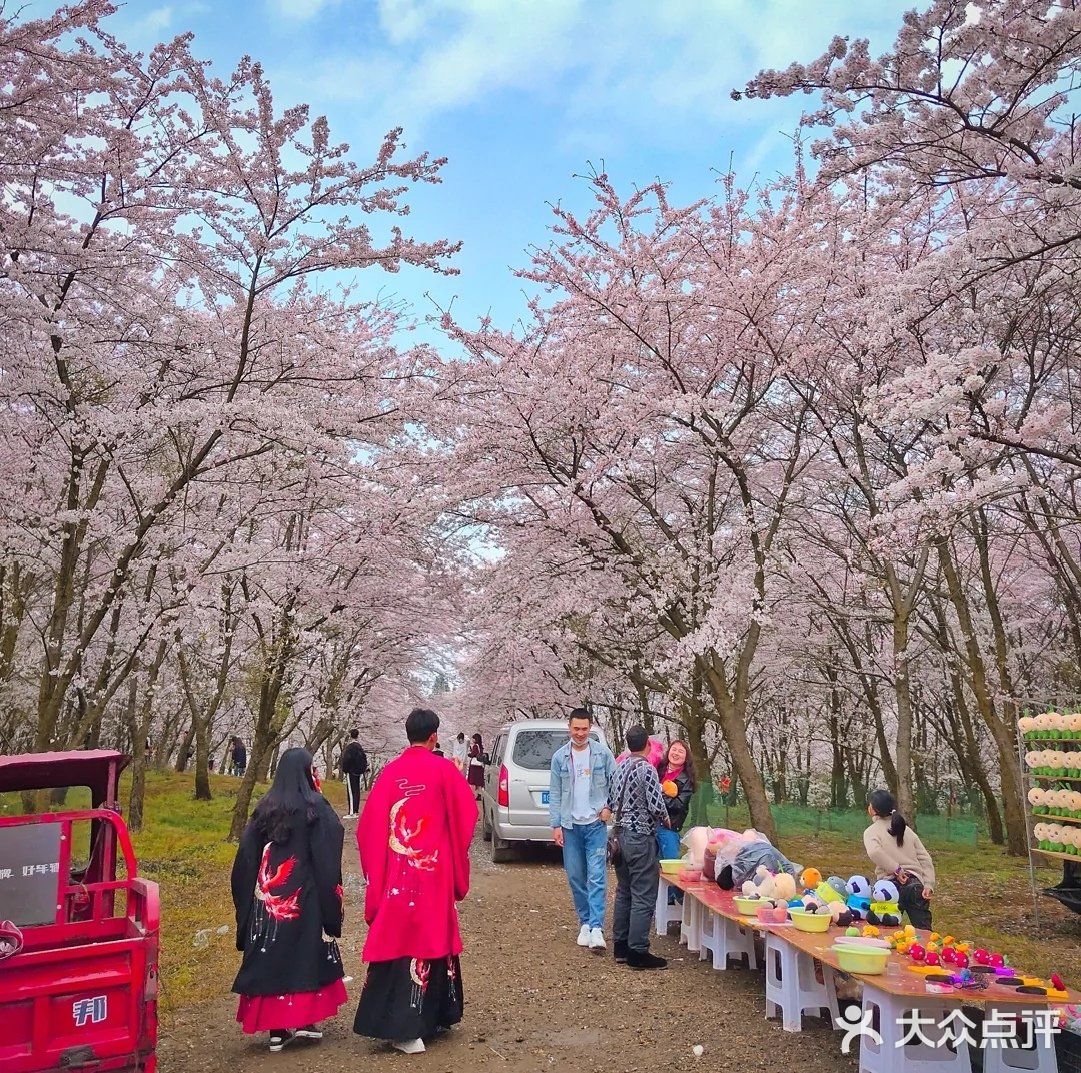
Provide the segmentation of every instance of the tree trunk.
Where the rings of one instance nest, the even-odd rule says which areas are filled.
[[[940,563],[961,632],[966,666],[969,672],[971,690],[979,713],[990,731],[998,752],[1007,851],[1012,855],[1025,855],[1027,851],[1028,831],[1022,792],[1022,779],[1016,751],[1014,728],[1008,727],[995,708],[983,658],[966,598],[950,551],[944,538],[935,542]]]

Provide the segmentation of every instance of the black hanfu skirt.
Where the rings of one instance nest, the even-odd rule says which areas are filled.
[[[434,960],[403,958],[373,963],[369,966],[354,1022],[354,1032],[360,1035],[393,1042],[417,1039],[429,1039],[442,1030],[460,1022],[463,1010],[463,993],[459,957],[451,956]]]

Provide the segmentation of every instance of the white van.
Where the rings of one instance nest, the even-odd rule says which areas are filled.
[[[525,719],[504,725],[499,731],[490,754],[492,762],[485,771],[485,783],[481,798],[481,821],[484,840],[493,842],[492,859],[499,864],[508,860],[514,843],[554,841],[549,823],[549,788],[551,759],[557,749],[570,739],[566,720]],[[599,742],[604,740],[600,731],[595,725],[590,736]]]

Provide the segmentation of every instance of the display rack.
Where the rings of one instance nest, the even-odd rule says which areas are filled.
[[[1029,789],[1036,784],[1046,789],[1060,784],[1063,788],[1081,785],[1081,777],[1066,775],[1052,775],[1037,773],[1030,770],[1025,758],[1027,752],[1051,749],[1067,752],[1081,751],[1081,739],[1069,738],[1026,738],[1018,727],[1018,739],[1024,776],[1023,781],[1026,813],[1029,823],[1029,858],[1035,892],[1035,875],[1033,867],[1033,856],[1062,862],[1064,876],[1058,885],[1043,889],[1042,893],[1053,898],[1074,912],[1081,913],[1081,857],[1074,854],[1042,848],[1036,844],[1034,830],[1036,824],[1045,823],[1081,827],[1081,818],[1041,813],[1035,813],[1029,800]]]

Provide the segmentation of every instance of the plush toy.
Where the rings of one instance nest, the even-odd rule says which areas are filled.
[[[763,865],[758,865],[753,880],[745,881],[742,887],[742,892],[745,897],[756,897],[767,900],[772,900],[775,896],[775,876]]]
[[[826,903],[826,910],[830,913],[833,923],[839,927],[846,928],[853,924],[854,918],[851,912],[843,901],[834,900]]]
[[[831,879],[824,881],[817,886],[814,892],[819,899],[826,903],[830,903],[837,902],[843,905],[846,899],[846,894],[844,882],[836,877],[831,877]],[[841,885],[839,890],[834,884],[834,880]]]
[[[662,792],[667,796],[673,798],[678,795],[678,786],[673,780],[665,780],[661,785]]]
[[[1048,824],[1044,823],[1037,823],[1034,827],[1034,837],[1039,848],[1047,850],[1050,844],[1049,839]]]
[[[1019,729],[1022,736],[1026,741],[1033,737],[1036,726],[1035,719],[1032,717],[1021,717],[1018,721]]]
[[[867,921],[872,924],[880,924],[887,927],[895,927],[901,923],[900,909],[897,902],[899,894],[896,884],[889,880],[880,880],[875,883],[872,893],[872,899],[867,914]]]
[[[865,917],[870,908],[871,887],[868,879],[860,874],[850,877],[846,885],[848,896],[846,903],[849,910],[853,913],[854,919],[861,920]]]
[[[773,877],[773,892],[771,896],[776,905],[786,905],[795,898],[797,891],[797,886],[795,878],[787,872],[780,872]]]
[[[800,876],[800,882],[806,892],[814,891],[822,882],[823,878],[821,873],[817,868],[809,867],[803,870]]]
[[[1047,792],[1044,788],[1038,787],[1033,787],[1027,795],[1034,814],[1039,815],[1044,814],[1048,807],[1047,796]]]

